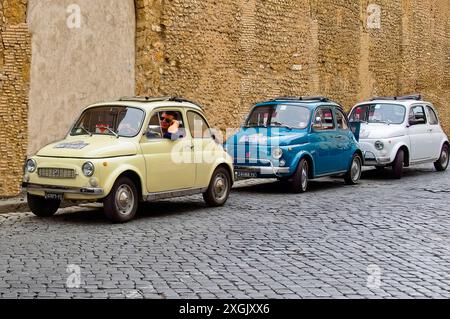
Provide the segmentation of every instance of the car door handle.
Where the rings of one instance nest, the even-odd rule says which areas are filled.
[[[344,139],[344,137],[342,136],[335,136],[336,139]]]

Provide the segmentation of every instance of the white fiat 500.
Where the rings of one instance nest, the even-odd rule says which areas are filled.
[[[349,121],[355,123],[360,123],[359,134],[359,142],[364,154],[366,166],[374,166],[378,169],[382,169],[387,166],[392,166],[394,178],[401,178],[403,168],[414,164],[433,163],[437,171],[445,171],[449,163],[449,140],[439,123],[437,114],[432,104],[422,100],[420,94],[400,97],[378,97],[371,100],[357,104],[350,112]]]

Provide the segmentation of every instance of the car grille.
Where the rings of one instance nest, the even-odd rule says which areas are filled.
[[[51,178],[56,179],[73,179],[77,176],[75,170],[71,169],[59,168],[38,168],[38,173],[39,177]]]

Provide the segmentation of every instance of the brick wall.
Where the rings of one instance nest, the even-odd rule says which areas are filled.
[[[10,1],[4,0],[0,2],[0,126],[0,196],[10,196],[18,193],[20,188],[20,179],[22,175],[22,169],[27,147],[27,110],[29,83],[29,69],[31,54],[30,37],[25,20],[25,12],[26,2],[15,0]]]

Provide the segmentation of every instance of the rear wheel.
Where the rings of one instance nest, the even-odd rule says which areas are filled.
[[[399,179],[401,179],[403,173],[404,161],[404,151],[400,149],[396,155],[396,156],[392,165],[393,174],[394,178]]]
[[[129,221],[135,217],[138,206],[138,196],[137,189],[135,185],[132,180],[127,177],[120,177],[115,183],[111,191],[108,196],[104,200],[104,212],[107,218],[114,222],[122,223]]]
[[[291,180],[290,185],[291,192],[296,193],[303,193],[307,191],[308,184],[309,180],[308,176],[309,170],[309,166],[307,160],[303,158],[300,162],[295,173],[294,174]]]
[[[32,213],[37,216],[42,217],[51,217],[56,213],[60,206],[61,201],[53,199],[46,199],[42,196],[38,196],[27,193],[27,199],[28,205]]]
[[[447,144],[445,144],[442,148],[440,158],[434,164],[435,167],[437,171],[445,171],[447,168],[449,164],[449,148]]]
[[[228,198],[230,193],[231,187],[231,177],[227,169],[223,167],[218,167],[214,172],[207,190],[203,193],[203,197],[205,201],[208,205],[212,207],[216,207],[224,205]]]
[[[358,154],[354,154],[352,160],[350,167],[344,178],[347,185],[354,185],[358,183],[361,177],[362,171],[362,162],[361,158]]]

